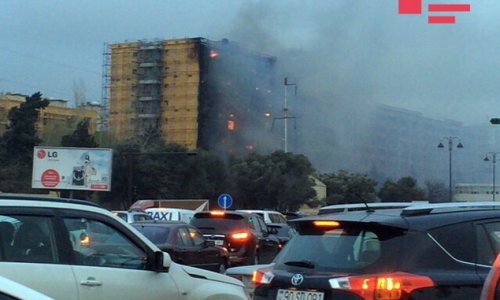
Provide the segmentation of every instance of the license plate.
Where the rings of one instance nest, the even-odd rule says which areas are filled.
[[[324,298],[324,293],[322,292],[312,292],[308,291],[292,290],[279,289],[277,295],[276,300],[323,300]]]
[[[216,240],[214,241],[215,245],[220,246],[221,246],[225,243],[224,242],[223,240]]]

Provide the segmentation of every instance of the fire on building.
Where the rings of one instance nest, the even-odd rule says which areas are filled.
[[[201,38],[155,41],[141,41],[108,45],[109,65],[106,74],[109,83],[107,100],[109,109],[105,118],[109,132],[120,139],[124,139],[139,135],[146,130],[158,129],[167,142],[180,144],[191,150],[200,148],[216,152],[221,155],[236,154],[244,154],[254,151],[266,151],[276,149],[280,143],[276,132],[272,132],[268,123],[273,121],[268,116],[279,111],[280,102],[272,92],[275,84],[279,82],[275,77],[275,58],[248,51],[237,44],[227,40],[211,41]]]

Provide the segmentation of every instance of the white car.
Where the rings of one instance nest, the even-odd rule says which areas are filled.
[[[113,210],[112,213],[116,216],[121,218],[127,222],[132,223],[147,220],[152,220],[152,218],[146,212],[142,211],[137,211],[131,210],[133,211],[121,210]]]
[[[53,300],[53,299],[34,290],[4,277],[0,276],[0,299],[5,300]]]
[[[146,208],[145,211],[151,219],[162,221],[181,221],[189,224],[195,213],[194,210],[175,208]]]
[[[269,210],[237,210],[235,211],[244,212],[255,213],[261,216],[266,224],[271,224],[275,223],[282,224],[287,224],[287,220],[285,216],[281,213],[277,211]]]
[[[56,299],[70,300],[146,299],[150,300],[179,299],[208,299],[247,300],[248,296],[245,292],[241,281],[221,274],[178,264],[172,261],[168,253],[163,252],[124,220],[113,216],[111,212],[88,202],[64,199],[56,200],[37,200],[7,199],[1,198],[0,203],[0,275],[8,278]]]

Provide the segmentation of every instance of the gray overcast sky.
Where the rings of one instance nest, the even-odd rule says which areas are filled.
[[[500,0],[423,1],[424,5],[431,3],[471,3],[471,13],[455,13],[456,25],[427,25],[427,11],[420,15],[397,15],[397,0],[278,0],[272,1],[244,0],[103,0],[74,1],[70,0],[0,0],[0,92],[18,92],[30,94],[40,90],[46,97],[72,99],[74,82],[84,82],[87,99],[100,101],[104,43],[160,38],[204,37],[214,41],[224,38],[240,42],[278,58],[282,74],[299,82],[302,97],[322,101],[324,105],[361,105],[366,102],[375,101],[419,111],[429,116],[446,117],[472,124],[486,122],[491,116],[500,116],[499,100],[500,90]]]

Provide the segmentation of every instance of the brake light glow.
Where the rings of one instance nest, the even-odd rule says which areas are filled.
[[[271,268],[264,268],[262,269],[258,269],[253,272],[252,277],[252,282],[255,284],[270,284],[274,277],[274,275]]]
[[[414,290],[422,288],[433,287],[434,283],[429,277],[400,272],[377,275],[365,275],[349,277],[334,278],[329,280],[330,286],[334,289],[338,289],[349,290],[367,300],[393,300],[406,299],[405,296],[411,294]]]
[[[213,216],[223,216],[225,215],[224,211],[212,211],[209,213]]]
[[[340,226],[340,223],[336,221],[322,221],[316,220],[318,221],[313,221],[313,224],[318,227],[336,227]]]
[[[238,233],[233,233],[231,236],[232,239],[237,240],[244,240],[248,239],[250,235],[249,234],[248,232],[236,232]]]

